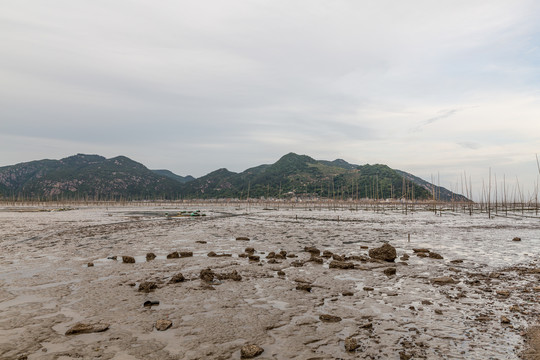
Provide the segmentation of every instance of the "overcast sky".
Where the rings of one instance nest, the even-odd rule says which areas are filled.
[[[201,176],[222,166],[236,172],[264,163],[272,163],[290,151],[320,159],[342,158],[354,164],[383,163],[428,179],[440,173],[441,185],[454,189],[464,171],[478,187],[487,180],[490,166],[500,181],[505,173],[508,182],[518,177],[526,191],[532,193],[538,174],[535,154],[540,152],[540,4],[537,0],[415,0],[341,1],[295,0],[194,1],[0,0],[0,166],[44,158],[57,159],[81,152],[112,157],[123,154],[153,169],[165,168],[181,175]]]

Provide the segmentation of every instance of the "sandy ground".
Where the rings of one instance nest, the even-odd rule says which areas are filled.
[[[37,212],[30,208],[5,208],[0,211],[0,359],[239,359],[241,346],[254,343],[265,350],[257,359],[515,359],[538,359],[540,331],[532,326],[538,323],[540,291],[540,223],[539,219],[496,217],[488,220],[486,215],[416,213],[406,215],[394,210],[379,214],[371,211],[279,210],[217,208],[201,209],[206,216],[165,219],[164,213],[174,214],[182,208],[79,208],[58,212]],[[329,268],[330,258],[322,258],[322,263],[310,261],[309,246],[348,257],[354,269]],[[369,260],[368,250],[389,243],[397,249],[396,263]],[[108,331],[66,336],[66,331],[78,322],[109,325]],[[201,270],[208,268],[218,275],[236,271],[243,279],[215,279],[209,283],[200,279]],[[413,248],[426,248],[443,256],[444,260],[417,256]],[[266,259],[269,253],[283,251],[297,256],[278,260]],[[194,256],[167,260],[166,255],[176,251],[193,252]],[[171,328],[159,332],[154,325],[160,319],[172,321]],[[139,284],[152,281],[158,287],[149,293],[139,291]],[[260,262],[238,256],[251,246]],[[432,280],[450,276],[452,284],[438,285]],[[123,255],[134,256],[136,263],[126,264],[120,260]],[[341,321],[322,321],[320,315],[338,316]],[[184,282],[170,283],[171,278],[181,272]],[[144,301],[159,301],[159,305],[145,308]],[[232,257],[207,257],[210,251]],[[157,259],[145,261],[148,252],[156,253]],[[396,275],[385,275],[389,268],[395,268]],[[298,286],[310,287],[312,291],[298,290]],[[249,237],[249,241],[235,240],[241,236]],[[518,235],[523,241],[511,241]],[[533,347],[527,350],[526,339]],[[408,260],[398,259],[406,253]]]

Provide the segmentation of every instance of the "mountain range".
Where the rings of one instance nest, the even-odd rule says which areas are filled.
[[[11,199],[97,199],[106,200],[129,199],[142,199],[249,198],[270,198],[312,197],[342,199],[370,198],[374,199],[403,198],[424,200],[433,198],[433,191],[443,200],[467,200],[461,195],[455,194],[446,189],[437,187],[411,174],[379,164],[371,165],[355,165],[340,159],[332,161],[316,160],[308,156],[289,153],[273,164],[256,166],[239,173],[232,172],[224,168],[219,169],[199,178],[178,175],[168,170],[151,170],[143,165],[124,156],[107,159],[103,156],[79,154],[58,160],[39,160],[0,167],[0,198]]]

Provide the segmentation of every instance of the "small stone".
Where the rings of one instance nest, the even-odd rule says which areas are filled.
[[[373,323],[369,322],[364,324],[359,326],[360,328],[367,329],[372,329],[373,327]]]
[[[333,260],[340,261],[345,261],[344,256],[339,255],[337,254],[333,254],[332,257]]]
[[[155,259],[156,257],[156,255],[154,253],[150,252],[151,253],[147,253],[146,256],[146,261],[150,261]]]
[[[156,321],[155,326],[156,330],[160,331],[164,331],[168,329],[172,326],[172,322],[169,320],[168,320],[161,319]]]
[[[179,253],[176,251],[174,252],[173,252],[167,255],[167,259],[175,259],[180,257]]]
[[[385,244],[378,248],[370,249],[368,253],[370,257],[374,259],[381,260],[389,262],[394,262],[394,261],[397,256],[396,248],[389,244]]]
[[[280,271],[277,272],[277,275],[280,276],[285,276],[286,275],[285,272],[284,272],[280,270]]]
[[[346,351],[351,352],[355,351],[359,346],[357,339],[349,337],[350,338],[345,339],[345,343],[344,344]]]
[[[425,305],[432,305],[433,303],[429,300],[422,300],[422,304]]]
[[[500,320],[502,324],[509,324],[512,322],[505,316],[501,316],[501,319]]]
[[[264,352],[264,349],[257,345],[253,344],[246,344],[248,345],[244,345],[241,349],[241,357],[242,359],[246,359],[253,358],[258,356]]]
[[[291,264],[291,266],[296,267],[301,267],[305,264],[302,261],[298,260],[294,261]]]
[[[313,253],[309,261],[319,264],[323,264],[323,258],[322,258],[318,256],[314,256]]]
[[[342,293],[342,296],[353,296],[354,294],[354,293],[350,291],[346,291]]]
[[[315,247],[311,246],[309,247],[305,247],[304,250],[306,252],[308,252],[312,254],[318,255],[320,254],[320,250]]]
[[[312,288],[311,284],[298,284],[296,287],[297,290],[305,291],[307,292],[311,292]]]
[[[249,241],[251,240],[247,237],[242,236],[240,237],[236,237],[236,240],[239,241]]]
[[[253,247],[248,247],[243,250],[247,253],[252,254],[256,251],[255,250]]]
[[[429,253],[430,251],[429,249],[423,248],[413,248],[413,252],[416,253]]]
[[[260,256],[256,255],[250,255],[248,256],[249,260],[249,261],[258,262],[260,261]]]
[[[248,257],[248,254],[244,253],[240,253],[242,254],[238,254],[239,259],[240,258],[244,258]]]
[[[107,259],[112,260],[117,260],[117,256],[111,256],[107,257]]]
[[[512,240],[512,241],[517,242],[521,241],[521,238],[519,237],[514,237]]]
[[[145,301],[143,304],[144,307],[150,307],[159,305],[161,303],[158,301],[147,300],[149,301]]]
[[[450,262],[455,264],[459,263],[463,263],[463,260],[461,259],[454,259],[456,260],[451,260]]]
[[[298,256],[293,253],[290,253],[285,256],[288,258],[295,258]]]
[[[319,316],[319,319],[324,322],[328,322],[332,323],[339,322],[343,319],[342,318],[337,316],[327,314],[323,314]]]
[[[217,257],[217,254],[213,251],[210,252],[206,255],[209,257]]]
[[[87,267],[94,267],[94,263],[93,262],[89,262],[87,265]]]
[[[101,332],[105,331],[109,328],[110,324],[102,324],[100,323],[96,324],[92,324],[78,323],[76,324],[66,331],[65,335],[73,335],[89,333]]]
[[[515,304],[511,306],[510,309],[511,312],[520,312],[521,310],[519,306],[520,305]]]
[[[456,282],[453,278],[446,276],[444,277],[440,277],[431,279],[431,282],[434,284],[440,285],[455,284]]]
[[[329,265],[329,268],[349,269],[354,269],[354,264],[350,262],[348,262],[332,260]]]
[[[122,262],[125,263],[135,263],[135,258],[130,256],[122,256]]]
[[[400,260],[405,261],[409,260],[410,256],[407,254],[403,254],[403,255],[400,259]]]
[[[182,273],[177,273],[179,274],[176,274],[171,278],[169,282],[172,283],[177,283],[185,281],[185,279]]]
[[[442,315],[443,313],[443,311],[439,309],[436,309],[435,308],[434,313],[438,315]]]
[[[384,274],[388,276],[392,276],[396,274],[396,268],[392,267],[384,269]]]
[[[196,243],[203,244],[207,244],[207,241],[198,240],[197,242],[196,240]]]
[[[180,257],[184,258],[185,257],[193,257],[193,252],[189,251],[179,252]]]
[[[155,282],[141,282],[139,285],[138,291],[147,293],[151,292],[157,288],[157,286]]]
[[[430,252],[429,255],[430,258],[437,259],[443,259],[443,256],[439,254],[434,252]]]
[[[200,275],[200,279],[204,281],[205,282],[210,282],[214,280],[215,274],[211,269],[208,268],[206,269],[201,270]]]
[[[324,249],[322,256],[324,258],[328,258],[332,257],[333,253],[331,251],[325,250]]]
[[[231,271],[233,272],[221,274],[217,274],[216,277],[220,280],[226,280],[228,279],[236,281],[240,281],[242,280],[242,276],[235,270]]]
[[[267,254],[266,258],[269,259],[275,259],[276,255],[275,252],[271,252]]]
[[[363,290],[366,291],[372,291],[375,289],[372,287],[363,287]]]
[[[416,254],[418,258],[419,257],[429,257],[428,253],[420,252]]]

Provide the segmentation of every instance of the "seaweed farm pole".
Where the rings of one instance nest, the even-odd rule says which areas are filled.
[[[491,218],[491,182],[491,166],[489,169],[488,192],[488,218]]]

